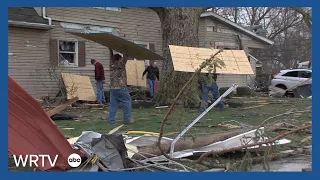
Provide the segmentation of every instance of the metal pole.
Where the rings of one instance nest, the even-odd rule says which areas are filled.
[[[170,156],[173,157],[174,147],[177,141],[192,127],[205,115],[217,104],[221,101],[222,98],[227,96],[228,95],[237,88],[238,85],[236,84],[234,84],[222,95],[211,105],[203,112],[190,124],[172,141],[170,148]]]

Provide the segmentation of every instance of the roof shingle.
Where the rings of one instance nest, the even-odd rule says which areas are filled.
[[[25,22],[34,23],[47,24],[48,22],[40,16],[38,14],[34,8],[32,7],[9,7],[8,10],[8,20],[14,21],[18,21]]]

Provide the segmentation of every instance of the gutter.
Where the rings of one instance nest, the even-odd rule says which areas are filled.
[[[47,20],[48,20],[48,23],[51,27],[52,23],[52,19],[46,16],[46,8],[44,7],[42,7],[42,17]]]
[[[18,27],[32,28],[37,29],[44,29],[46,30],[51,29],[55,26],[51,25],[44,24],[38,23],[33,23],[20,21],[16,21],[8,20],[8,24],[9,26]]]

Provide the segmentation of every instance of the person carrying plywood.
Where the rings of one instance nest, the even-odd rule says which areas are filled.
[[[105,77],[104,72],[104,68],[102,64],[94,59],[91,59],[91,64],[95,66],[95,71],[94,69],[95,75],[96,86],[97,92],[97,100],[98,104],[106,104],[106,102],[104,92]]]
[[[128,91],[127,86],[126,65],[128,58],[127,54],[122,56],[119,54],[114,54],[112,49],[109,48],[110,54],[110,99],[109,116],[109,120],[108,120],[110,125],[114,125],[116,120],[116,114],[119,107],[119,104],[122,103],[124,112],[124,117],[123,122],[129,124],[133,123],[133,119],[131,119],[131,109],[132,111],[131,97]]]

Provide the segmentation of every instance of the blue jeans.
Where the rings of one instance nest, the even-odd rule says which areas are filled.
[[[150,96],[153,97],[154,97],[155,93],[155,89],[156,81],[154,80],[148,79],[148,83],[150,91]]]
[[[124,123],[128,123],[131,119],[131,109],[132,111],[131,97],[127,89],[128,88],[122,88],[120,89],[110,89],[110,98],[109,117],[109,124],[114,124],[116,120],[116,114],[120,103],[122,103],[124,112]]]
[[[205,82],[202,82],[202,98],[203,104],[202,102],[201,105],[200,110],[201,112],[205,111],[206,108],[203,103],[204,103],[207,104],[209,99],[209,93],[210,91],[213,95],[216,101],[220,96],[219,89],[217,84],[218,83],[214,82],[209,86],[207,86]],[[221,101],[217,104],[220,109],[220,110],[224,110],[224,105],[222,101]]]
[[[106,104],[106,102],[104,92],[103,82],[102,80],[98,80],[96,81],[97,97],[97,102],[100,104]]]

